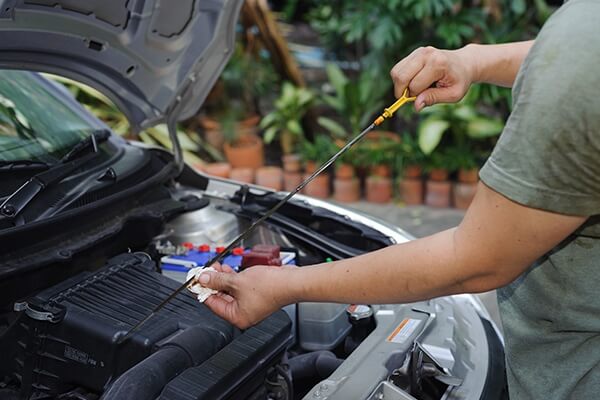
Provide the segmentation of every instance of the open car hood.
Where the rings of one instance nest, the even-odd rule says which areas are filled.
[[[101,91],[112,99],[127,116],[134,129],[140,129],[165,121],[168,115],[179,120],[192,116],[199,108],[224,67],[233,49],[236,22],[243,0],[7,0],[0,0],[0,68],[16,68],[54,73],[83,82]]]

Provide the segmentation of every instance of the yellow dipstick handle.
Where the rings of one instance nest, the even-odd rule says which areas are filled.
[[[392,117],[398,109],[408,102],[412,102],[416,100],[416,97],[409,97],[408,89],[405,89],[403,95],[393,104],[389,107],[385,109],[383,113],[373,122],[377,126],[381,125],[385,120]]]

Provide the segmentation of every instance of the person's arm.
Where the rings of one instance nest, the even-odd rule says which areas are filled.
[[[456,102],[463,98],[472,83],[485,82],[507,87],[512,86],[521,65],[533,44],[533,40],[513,43],[496,45],[485,45],[471,44],[457,50],[440,50],[433,47],[423,47],[416,50],[395,65],[390,74],[394,82],[396,96],[400,97],[407,87],[411,94],[417,96],[415,107],[419,112],[423,107],[439,103],[449,103]]]
[[[308,301],[351,303],[400,303],[417,301],[450,294],[486,291],[506,285],[522,273],[535,260],[551,249],[581,225],[586,218],[552,213],[522,206],[504,197],[481,183],[477,194],[462,223],[457,228],[346,260],[300,268],[254,267],[239,273],[205,273],[200,283],[211,288],[227,292],[229,296],[212,296],[205,302],[215,313],[242,328],[251,326],[286,304]]]

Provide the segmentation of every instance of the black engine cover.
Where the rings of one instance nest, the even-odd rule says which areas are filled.
[[[214,364],[219,366],[219,373],[204,382],[197,382],[196,393],[182,381],[173,380],[168,386],[169,398],[177,398],[177,386],[187,386],[184,398],[199,398],[224,398],[235,392],[235,386],[247,386],[245,380],[255,374],[263,375],[267,367],[280,357],[289,342],[291,323],[283,312],[276,313],[259,325],[242,333],[201,305],[189,293],[181,293],[133,336],[122,344],[117,344],[119,339],[137,322],[178,287],[178,283],[157,273],[155,265],[145,254],[124,254],[109,261],[107,266],[95,273],[81,274],[43,292],[16,307],[22,312],[16,322],[0,341],[0,349],[15,362],[5,374],[14,376],[21,382],[21,398],[58,395],[74,388],[82,388],[100,394],[119,376],[167,343],[175,336],[188,328],[200,324],[214,334],[214,339],[202,338],[207,347],[215,346],[215,354],[207,361],[205,370]],[[237,347],[244,348],[242,359],[235,362],[231,357]],[[223,349],[219,346],[214,343],[228,343]]]

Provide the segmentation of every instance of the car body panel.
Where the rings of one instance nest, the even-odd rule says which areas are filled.
[[[82,2],[74,0],[2,0],[0,4],[0,67],[41,71],[62,75],[88,84],[108,95],[127,116],[135,130],[166,121],[169,116],[176,119],[184,119],[194,114],[203,102],[226,64],[233,47],[237,17],[242,4],[242,0],[179,0],[176,7],[166,0],[98,0]]]

